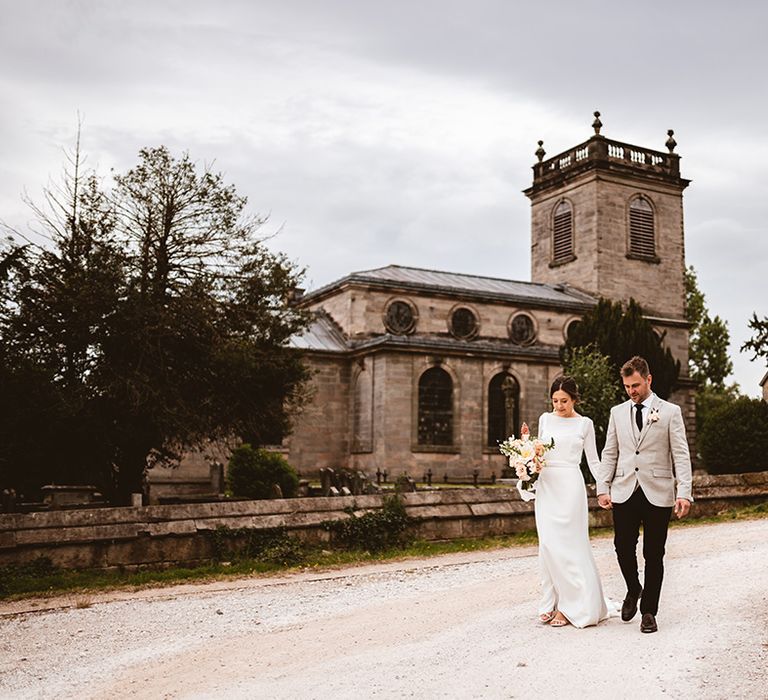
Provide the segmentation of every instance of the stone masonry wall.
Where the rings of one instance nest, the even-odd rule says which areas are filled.
[[[679,189],[664,184],[601,173],[589,172],[555,191],[549,191],[537,196],[532,205],[532,282],[565,283],[614,300],[627,300],[633,296],[648,313],[678,319],[684,318],[684,289],[683,285],[684,253],[682,196]],[[649,199],[654,209],[657,254],[661,262],[655,263],[627,258],[630,199],[637,194],[643,194]],[[575,261],[551,267],[552,258],[552,232],[553,210],[563,198],[572,203]]]
[[[0,515],[0,566],[30,562],[40,556],[49,557],[55,565],[66,568],[100,568],[156,566],[199,563],[210,559],[213,553],[209,534],[218,527],[263,529],[279,527],[306,541],[326,542],[329,534],[319,525],[324,521],[350,517],[343,509],[351,506],[360,512],[381,508],[383,496],[284,499],[184,505],[114,508]],[[534,528],[533,503],[522,502],[514,488],[481,488],[404,493],[403,498],[408,515],[418,519],[413,529],[417,537],[434,540],[509,534]],[[737,505],[766,502],[768,498],[768,472],[752,474],[694,477],[694,503],[691,517],[704,517]],[[605,526],[610,525],[610,513],[599,509],[592,494],[590,498],[590,525]]]
[[[312,355],[309,364],[314,374],[311,384],[314,395],[295,419],[292,433],[285,441],[289,462],[300,471],[315,471],[322,467],[347,467],[350,448],[351,429],[350,420],[350,373],[349,360],[345,358],[336,358]]]
[[[579,314],[545,309],[530,309],[509,304],[482,302],[470,298],[462,299],[457,294],[450,298],[412,293],[395,294],[374,289],[357,288],[341,292],[337,298],[327,298],[310,308],[323,308],[351,339],[386,334],[383,318],[388,303],[395,299],[407,300],[416,307],[418,315],[415,331],[416,335],[448,335],[452,309],[458,306],[468,307],[474,311],[479,323],[479,338],[509,339],[509,324],[512,317],[523,310],[533,318],[537,333],[537,343],[558,346],[564,342],[566,328],[569,322],[577,318]]]

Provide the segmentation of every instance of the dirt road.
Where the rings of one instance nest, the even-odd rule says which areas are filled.
[[[303,572],[289,576],[111,594],[0,605],[0,696],[32,698],[90,697],[189,698],[522,698],[768,698],[768,519],[672,529],[668,543],[666,576],[656,634],[641,635],[638,616],[629,624],[613,618],[587,630],[549,628],[535,621],[538,586],[535,548],[511,549],[368,566],[323,573]],[[624,591],[609,538],[592,540],[606,595],[620,601]],[[90,607],[58,607],[77,602]]]

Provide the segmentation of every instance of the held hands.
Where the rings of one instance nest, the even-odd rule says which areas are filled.
[[[686,517],[690,510],[691,504],[687,499],[681,498],[677,498],[674,507],[674,511],[675,516],[679,519]]]
[[[607,494],[602,494],[598,496],[597,500],[600,507],[607,510],[612,509],[612,504],[611,500],[610,495],[606,493]]]

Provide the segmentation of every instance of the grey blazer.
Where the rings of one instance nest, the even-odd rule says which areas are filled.
[[[623,503],[632,495],[638,482],[649,502],[654,505],[662,507],[673,506],[677,497],[692,501],[692,472],[689,450],[681,411],[678,406],[654,395],[642,431],[637,435],[631,399],[611,409],[605,445],[601,458],[600,477],[597,481],[597,495],[609,494],[614,503]]]

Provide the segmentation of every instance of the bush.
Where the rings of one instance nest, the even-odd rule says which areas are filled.
[[[699,448],[706,470],[712,474],[767,471],[768,467],[768,404],[761,400],[742,397],[730,402],[725,403],[713,409],[702,427],[702,432],[699,438]]]
[[[373,552],[378,552],[390,547],[406,545],[408,541],[406,530],[413,519],[408,516],[400,499],[396,496],[385,497],[381,510],[367,512],[360,516],[356,516],[354,506],[344,510],[351,516],[347,520],[328,521],[322,522],[322,527],[333,534],[334,541],[349,549],[355,549]]]
[[[0,598],[16,592],[27,590],[30,582],[41,582],[56,576],[60,571],[48,557],[41,556],[25,564],[12,564],[0,567]]]
[[[292,565],[300,563],[305,559],[306,553],[303,544],[298,540],[288,535],[283,528],[256,529],[252,528],[240,528],[232,529],[225,526],[221,526],[208,533],[212,544],[214,561],[252,559],[271,564],[282,565]]]
[[[229,488],[234,496],[256,499],[266,499],[274,497],[274,485],[279,486],[283,497],[288,498],[295,496],[298,489],[299,479],[295,471],[281,455],[260,449],[253,449],[251,445],[244,444],[233,452],[228,465],[227,479]]]

